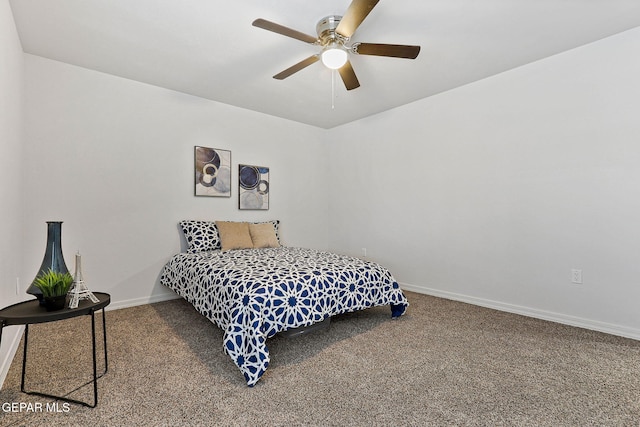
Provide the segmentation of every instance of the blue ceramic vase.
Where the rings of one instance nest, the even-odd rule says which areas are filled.
[[[61,233],[62,221],[47,221],[47,239],[45,255],[36,277],[43,273],[45,273],[50,269],[57,272],[65,273],[69,273],[68,269],[65,263],[62,251],[61,240]],[[26,292],[37,297],[41,305],[44,305],[44,301],[42,293],[32,282]]]

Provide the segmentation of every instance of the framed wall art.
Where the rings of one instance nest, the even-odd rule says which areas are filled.
[[[231,151],[198,146],[196,146],[194,151],[195,165],[195,196],[231,197]]]
[[[269,210],[269,168],[265,167],[239,164],[239,175],[238,179],[239,185],[239,209],[244,210]]]

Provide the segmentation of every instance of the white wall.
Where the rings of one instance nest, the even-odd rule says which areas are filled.
[[[624,335],[640,339],[640,261],[640,78],[640,28],[489,78],[467,86],[331,130],[327,139],[333,152],[330,249],[358,254],[366,247],[370,257],[389,266],[406,288]],[[583,285],[572,284],[570,271],[574,268],[583,270]]]
[[[8,0],[0,0],[0,237],[0,308],[19,301],[22,297],[16,294],[16,278],[20,277],[22,248],[21,231],[21,195],[20,176],[22,155],[21,132],[22,128],[23,84],[23,55]],[[8,327],[3,331],[2,342],[0,349],[0,386],[9,366],[22,328]]]
[[[62,243],[67,266],[73,271],[75,251],[81,250],[84,277],[90,289],[109,292],[116,307],[163,299],[172,294],[157,283],[162,267],[171,255],[181,250],[178,223],[180,219],[281,220],[282,238],[287,245],[327,248],[327,208],[325,187],[320,185],[325,175],[324,163],[316,161],[323,155],[322,133],[315,128],[187,95],[26,54],[26,102],[23,187],[25,191],[24,238],[25,271],[35,273],[41,263],[45,245],[47,220],[63,220]],[[193,150],[196,145],[232,150],[232,198],[195,197],[193,185]],[[270,166],[270,209],[266,211],[239,211],[237,197],[237,163]]]

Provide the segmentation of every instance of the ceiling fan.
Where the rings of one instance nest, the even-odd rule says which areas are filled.
[[[321,52],[305,59],[277,74],[272,78],[282,80],[320,60],[330,69],[337,69],[347,90],[357,89],[360,85],[348,57],[349,53],[353,54],[368,55],[415,59],[420,51],[420,46],[370,43],[349,43],[356,30],[380,0],[353,0],[349,7],[343,16],[331,15],[320,20],[316,25],[317,37],[306,34],[264,19],[256,19],[251,25],[321,47]]]

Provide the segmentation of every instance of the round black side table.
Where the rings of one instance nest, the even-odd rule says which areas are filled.
[[[18,325],[25,325],[24,342],[24,348],[22,366],[21,391],[27,394],[41,396],[81,404],[88,407],[95,408],[98,402],[97,379],[106,374],[108,368],[107,353],[106,322],[104,308],[110,304],[110,295],[106,293],[92,292],[98,299],[97,304],[87,299],[80,301],[77,308],[71,309],[67,307],[56,311],[45,311],[37,299],[18,303],[4,308],[0,312],[0,344],[2,337],[2,330],[5,326]],[[93,405],[81,401],[39,392],[25,390],[25,376],[27,360],[28,339],[29,325],[33,324],[51,322],[76,317],[84,315],[91,315],[93,358],[93,376],[94,400]],[[95,314],[97,310],[102,310],[105,368],[103,374],[97,375],[96,333]]]

